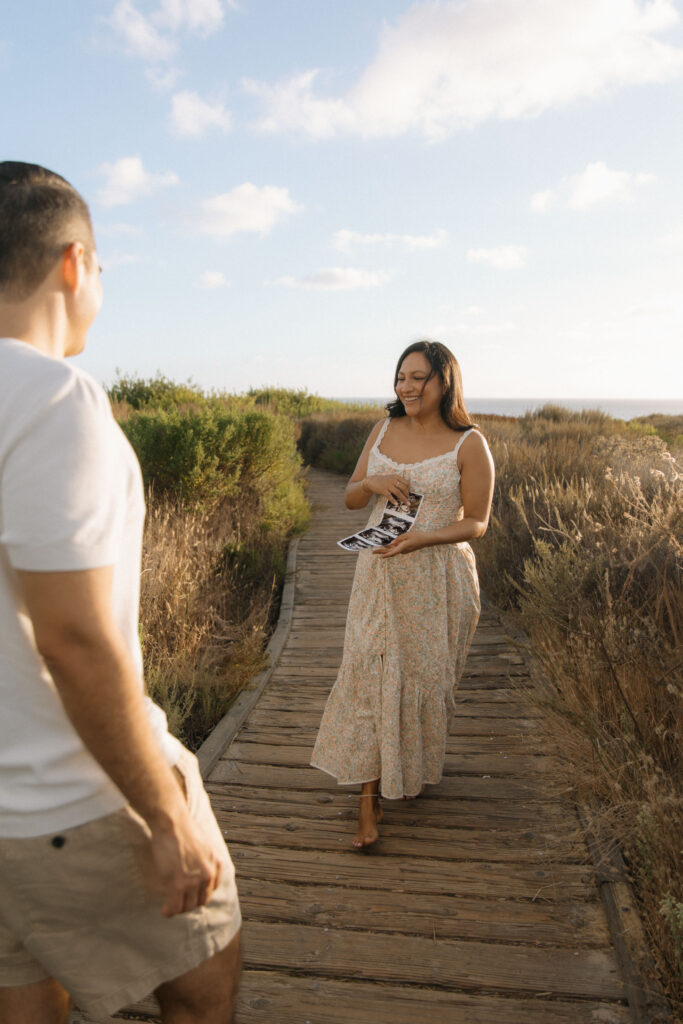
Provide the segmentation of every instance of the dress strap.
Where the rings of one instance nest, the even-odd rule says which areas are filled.
[[[391,417],[387,416],[383,425],[377,437],[373,446],[375,450],[379,450],[379,445],[383,438],[390,422]]]
[[[466,438],[470,436],[471,433],[474,429],[474,427],[470,427],[464,432],[453,450],[453,452],[456,456],[462,444]]]

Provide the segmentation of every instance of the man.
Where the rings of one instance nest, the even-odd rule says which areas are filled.
[[[137,625],[143,496],[138,462],[112,416],[106,395],[90,376],[64,361],[82,350],[101,303],[101,283],[89,213],[83,199],[62,177],[35,165],[0,162],[0,1021],[4,1024],[64,1024],[71,1000],[97,1019],[155,990],[166,1024],[230,1024],[239,973],[240,913],[231,862],[199,776],[196,758],[168,733],[164,713],[144,695]]]

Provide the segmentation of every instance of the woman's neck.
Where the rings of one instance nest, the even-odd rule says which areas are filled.
[[[408,421],[407,425],[409,429],[417,434],[424,435],[435,435],[444,432],[449,429],[439,412],[433,412],[422,415],[420,414],[404,418]]]

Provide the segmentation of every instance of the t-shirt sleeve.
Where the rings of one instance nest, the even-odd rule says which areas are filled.
[[[113,564],[118,560],[124,524],[122,517],[125,505],[116,489],[123,486],[118,471],[117,429],[103,390],[85,375],[74,374],[67,385],[48,397],[14,443],[4,462],[0,490],[2,498],[2,541],[13,568],[31,571],[63,571],[91,569]]]

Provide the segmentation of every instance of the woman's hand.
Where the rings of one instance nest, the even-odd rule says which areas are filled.
[[[398,537],[388,545],[375,548],[372,553],[382,558],[391,557],[395,555],[404,554],[414,551],[429,545],[429,533],[410,530]]]
[[[385,475],[373,475],[365,477],[361,482],[362,486],[369,492],[375,494],[382,495],[395,502],[401,503],[409,501],[410,487],[409,481],[397,474],[389,474]]]

